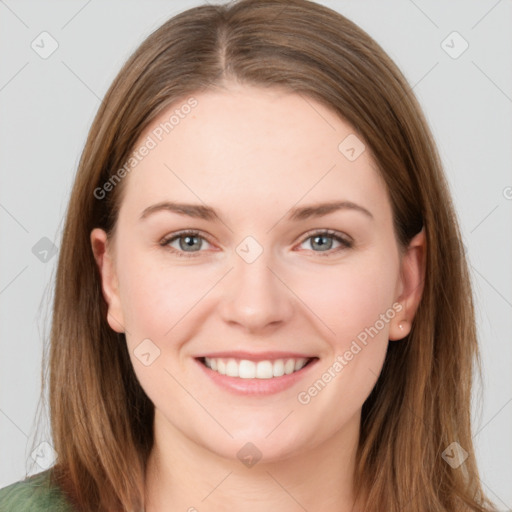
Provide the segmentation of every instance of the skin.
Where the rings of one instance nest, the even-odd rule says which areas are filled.
[[[91,243],[101,275],[111,329],[124,332],[137,379],[155,406],[155,445],[148,463],[146,479],[146,512],[172,510],[225,511],[231,510],[330,511],[345,512],[359,510],[351,492],[362,405],[372,389],[383,366],[387,345],[407,336],[421,297],[424,274],[425,236],[421,231],[402,254],[399,249],[392,225],[392,212],[387,190],[368,148],[353,162],[337,149],[341,141],[355,130],[334,113],[312,99],[280,89],[264,89],[231,83],[227,87],[195,95],[198,105],[123,179],[125,188],[114,238],[108,240],[102,229],[92,230]],[[312,354],[319,358],[308,374],[289,389],[267,396],[239,396],[217,386],[202,372],[194,358],[203,353],[235,350],[254,352],[280,350]],[[298,393],[308,389],[350,346],[352,341],[397,302],[403,307],[308,404],[298,403]],[[368,208],[373,218],[350,208],[295,223],[287,218],[290,208],[343,199]],[[216,209],[223,222],[197,219],[163,210],[139,219],[145,208],[164,201],[206,204]],[[175,239],[171,247],[186,254],[183,258],[158,243],[167,236],[185,229],[198,229],[203,237],[188,253],[184,240]],[[235,251],[247,235],[253,237],[264,251],[250,264]],[[145,338],[159,348],[161,354],[146,367],[133,352]],[[252,442],[263,456],[252,468],[241,463],[236,453],[248,442]],[[350,249],[328,236],[322,249],[313,235],[328,228],[354,241]],[[139,144],[176,108],[174,104],[139,138]]]

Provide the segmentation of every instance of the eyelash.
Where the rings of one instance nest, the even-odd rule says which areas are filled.
[[[323,257],[329,257],[343,249],[349,249],[353,247],[353,242],[339,235],[336,231],[328,230],[318,230],[320,231],[311,232],[304,238],[300,244],[304,243],[307,240],[316,236],[325,235],[341,243],[342,247],[340,247],[323,252],[316,251],[312,251]],[[168,249],[173,253],[180,257],[194,257],[199,256],[202,251],[201,250],[188,253],[185,251],[178,250],[170,247],[170,243],[178,239],[186,236],[190,236],[194,237],[198,236],[209,243],[208,239],[202,236],[199,231],[190,230],[176,233],[163,238],[160,242],[161,246]]]

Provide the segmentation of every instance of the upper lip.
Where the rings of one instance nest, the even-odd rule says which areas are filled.
[[[195,357],[199,359],[206,357],[216,359],[216,358],[244,360],[257,361],[285,359],[297,359],[301,358],[310,359],[316,357],[308,354],[293,352],[271,351],[255,353],[254,352],[238,351],[225,351],[223,352],[219,352],[205,353]]]

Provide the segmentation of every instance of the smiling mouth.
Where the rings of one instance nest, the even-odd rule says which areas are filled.
[[[197,359],[204,365],[219,374],[242,379],[272,379],[295,373],[300,371],[314,361],[318,359],[317,357],[305,358],[286,358],[270,360],[253,361],[245,359],[223,358],[201,357]]]

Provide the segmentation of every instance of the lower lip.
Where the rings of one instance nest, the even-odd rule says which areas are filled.
[[[304,377],[316,363],[318,359],[313,360],[300,370],[287,375],[265,379],[247,379],[223,375],[207,367],[200,361],[196,359],[196,363],[199,365],[203,372],[219,386],[235,394],[242,395],[268,395],[278,393],[291,387]]]

